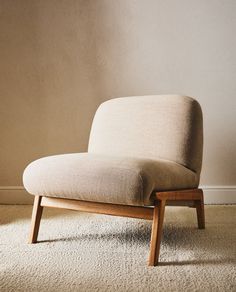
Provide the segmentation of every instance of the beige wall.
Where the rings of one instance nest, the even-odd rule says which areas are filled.
[[[203,107],[205,127],[205,141],[203,171],[201,183],[210,187],[227,186],[233,189],[236,184],[236,132],[235,128],[236,114],[236,40],[235,36],[236,26],[236,0],[167,0],[163,1],[99,0],[88,1],[56,0],[20,0],[16,1],[0,0],[0,162],[0,187],[18,186],[22,185],[22,172],[26,165],[31,161],[42,156],[67,152],[85,151],[93,115],[98,105],[103,101],[112,97],[134,95],[173,93],[181,93],[196,97]]]

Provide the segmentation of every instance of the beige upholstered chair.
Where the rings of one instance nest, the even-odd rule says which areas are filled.
[[[89,141],[88,152],[57,155],[39,159],[28,165],[24,172],[23,179],[26,190],[35,196],[30,237],[30,243],[36,243],[43,207],[54,207],[113,215],[147,219],[152,220],[152,229],[149,265],[155,266],[158,262],[164,213],[166,204],[188,205],[196,208],[199,228],[204,228],[204,215],[203,192],[198,188],[202,161],[203,135],[201,108],[197,101],[189,97],[174,95],[149,96],[131,97],[112,99],[100,105],[94,118]]]

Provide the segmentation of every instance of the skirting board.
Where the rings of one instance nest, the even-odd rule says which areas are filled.
[[[236,186],[200,186],[200,188],[202,188],[204,192],[204,196],[205,204],[236,204]],[[25,189],[21,186],[3,186],[1,187],[0,188],[0,204],[32,204],[34,196],[31,195],[27,193]]]
[[[22,186],[0,186],[0,204],[33,204],[33,201],[34,197],[28,193],[27,192]]]
[[[204,200],[205,204],[236,204],[236,186],[232,186],[200,186],[201,189],[202,187],[204,194]]]

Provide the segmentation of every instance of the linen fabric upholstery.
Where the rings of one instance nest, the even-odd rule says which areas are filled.
[[[118,204],[139,205],[153,205],[153,192],[193,188],[198,187],[202,162],[203,133],[202,124],[202,114],[200,106],[197,101],[190,97],[175,95],[157,95],[151,96],[130,97],[113,99],[101,104],[95,115],[90,135],[88,152],[50,156],[32,162],[24,171],[23,182],[27,191],[34,195],[65,198]]]
[[[176,162],[200,174],[202,162],[203,134],[202,125],[202,115],[201,108],[198,102],[192,98],[186,96],[170,95],[155,95],[151,96],[143,96],[120,98],[112,99],[101,104],[95,115],[91,131],[89,143],[88,152],[113,155],[118,155],[156,159],[164,159]]]
[[[172,190],[196,187],[198,183],[198,179],[196,174],[190,170],[174,162],[162,160],[157,160],[103,155],[87,153],[76,153],[72,154],[59,155],[42,158],[31,163],[24,172],[23,179],[26,190],[31,194],[52,197],[58,197],[83,200],[118,204],[139,205],[153,205],[152,195],[153,190]]]

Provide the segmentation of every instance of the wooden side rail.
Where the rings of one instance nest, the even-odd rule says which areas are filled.
[[[188,190],[170,191],[166,192],[166,191],[156,193],[156,198],[157,200],[161,200],[166,199],[164,200],[181,201],[193,201],[203,199],[203,193],[201,189],[186,189]]]
[[[145,207],[133,206],[113,204],[84,201],[56,198],[43,197],[41,203],[41,207],[51,207],[67,209],[87,212],[91,213],[104,214],[116,216],[127,217],[137,218],[151,220],[153,219],[153,207]]]

